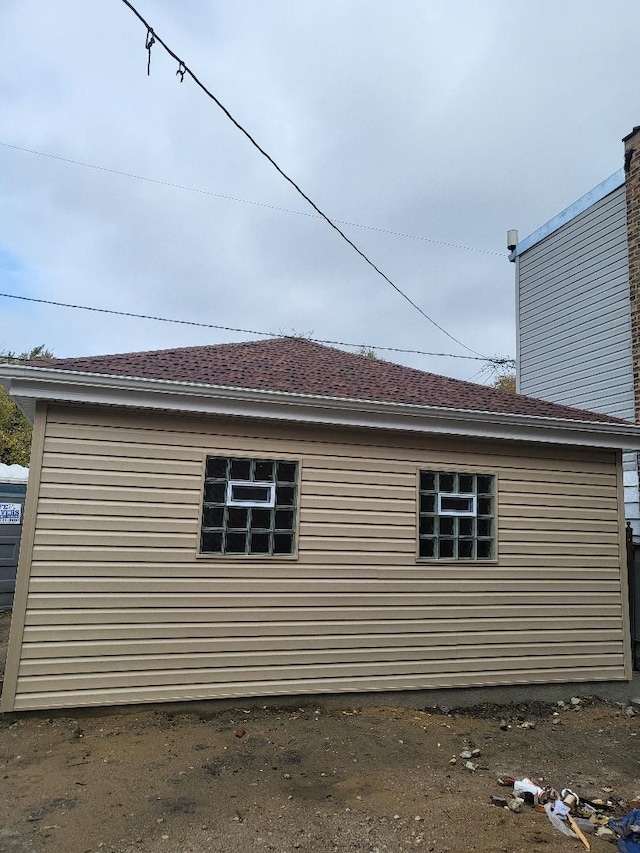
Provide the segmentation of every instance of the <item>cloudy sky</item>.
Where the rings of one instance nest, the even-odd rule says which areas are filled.
[[[636,0],[483,0],[199,0],[136,0],[135,4],[159,34],[327,214],[342,222],[349,237],[431,317],[469,348],[489,357],[514,355],[513,266],[506,260],[505,231],[517,227],[523,237],[623,165],[621,137],[640,121],[637,51],[640,5]],[[176,64],[156,44],[148,78],[144,28],[120,0],[1,0],[0,15],[0,291],[6,293],[260,331],[305,334],[316,338],[469,355],[469,351],[429,323],[353,252],[294,192],[193,82],[176,77]],[[60,357],[252,339],[247,334],[121,318],[0,298],[0,348],[19,351],[44,342]],[[476,375],[484,364],[463,359],[384,354],[379,355],[464,379]],[[6,147],[15,146],[153,179],[145,181]]]

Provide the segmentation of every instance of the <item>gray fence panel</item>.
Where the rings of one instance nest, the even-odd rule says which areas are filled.
[[[0,522],[0,610],[7,610],[12,608],[15,588],[16,574],[22,529],[22,523],[17,524]],[[23,515],[26,489],[26,484],[16,484],[0,483],[0,504],[19,504],[21,508],[20,513],[21,521]]]

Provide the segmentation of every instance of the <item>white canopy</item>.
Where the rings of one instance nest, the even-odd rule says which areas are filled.
[[[17,464],[7,465],[3,463],[0,463],[0,483],[27,483],[29,472],[29,468]]]

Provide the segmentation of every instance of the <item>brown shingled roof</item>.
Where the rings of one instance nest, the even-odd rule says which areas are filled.
[[[311,342],[303,338],[283,337],[258,341],[86,357],[27,362],[30,366],[65,370],[202,383],[239,388],[268,390],[365,400],[599,422],[623,422],[608,416],[548,402],[367,357]]]

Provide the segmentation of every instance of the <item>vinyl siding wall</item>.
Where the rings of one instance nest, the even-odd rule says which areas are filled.
[[[518,349],[518,390],[523,394],[635,421],[625,189],[623,185],[522,254],[518,260],[517,275]],[[636,538],[640,537],[640,513],[637,453],[625,454],[625,513],[632,524]]]
[[[622,186],[521,255],[518,268],[519,390],[523,394],[633,420],[635,415],[634,403],[627,244],[625,190]]]
[[[24,637],[14,630],[3,707],[7,710],[240,696],[427,688],[431,687],[621,679],[628,677],[621,586],[620,468],[616,453],[300,426],[91,409],[54,407],[47,412],[30,580],[24,579]],[[208,453],[301,460],[298,558],[201,558],[197,554],[204,455]],[[419,467],[495,473],[498,491],[498,560],[491,564],[416,563],[416,475]],[[29,555],[25,552],[21,572],[29,572]]]

